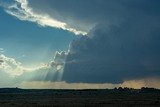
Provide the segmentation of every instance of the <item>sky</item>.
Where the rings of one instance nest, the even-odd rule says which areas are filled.
[[[50,88],[55,89],[78,89],[103,88],[126,87],[136,88],[149,87],[160,88],[160,30],[160,0],[84,0],[7,0],[0,0],[0,87],[40,88],[46,89]]]

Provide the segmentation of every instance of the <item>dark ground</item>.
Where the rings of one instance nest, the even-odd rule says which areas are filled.
[[[15,88],[3,88],[1,89],[0,90],[0,107],[160,107],[160,90],[155,89],[151,88],[143,88],[139,90],[134,89],[122,88],[115,89],[111,89],[95,90],[97,89],[91,90],[35,90],[31,90]]]

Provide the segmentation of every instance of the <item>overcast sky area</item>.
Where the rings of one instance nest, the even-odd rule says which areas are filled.
[[[10,87],[31,88],[74,89],[103,88],[126,87],[136,88],[149,87],[160,88],[160,10],[160,0],[0,0],[0,87]]]

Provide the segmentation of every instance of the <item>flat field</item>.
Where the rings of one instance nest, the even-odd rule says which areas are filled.
[[[42,89],[44,90],[38,89],[29,89],[9,88],[4,88],[0,89],[0,107],[160,107],[160,90],[147,88],[142,89],[138,90],[134,89],[105,89],[99,90],[95,89],[83,90],[62,90],[58,89],[54,90],[50,89]]]

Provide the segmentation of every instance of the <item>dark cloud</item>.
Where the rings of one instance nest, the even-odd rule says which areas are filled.
[[[47,14],[58,20],[67,23],[69,27],[70,26],[76,29],[78,29],[84,31],[89,31],[95,24],[104,23],[107,25],[105,26],[112,25],[118,25],[122,23],[126,20],[132,18],[139,18],[139,16],[144,16],[142,17],[151,16],[156,16],[158,19],[157,13],[158,14],[160,10],[159,6],[160,2],[159,0],[110,0],[84,0],[86,1],[78,0],[66,0],[68,1],[62,0],[37,0],[39,1],[33,0],[28,0],[29,2],[29,6],[33,8],[33,11],[37,12],[41,14]]]
[[[68,31],[74,32],[73,29],[80,31],[88,32],[87,36],[80,37],[79,39],[73,41],[70,45],[69,51],[68,55],[64,53],[59,54],[57,53],[56,57],[59,58],[49,64],[52,68],[47,71],[48,68],[38,69],[34,74],[30,73],[28,77],[34,78],[34,80],[46,80],[57,81],[61,80],[58,75],[63,76],[62,80],[69,82],[79,82],[102,83],[108,82],[113,83],[121,83],[126,80],[134,79],[138,79],[150,77],[160,77],[160,29],[160,0],[84,0],[28,0],[28,4],[24,1],[19,0],[20,6],[24,12],[23,13],[29,12],[26,16],[34,15],[31,17],[35,18],[37,16],[48,16],[55,20],[63,22],[66,24],[65,28],[74,28]],[[62,67],[61,72],[58,70],[54,70]],[[63,69],[64,63],[66,68]],[[51,72],[49,71],[57,71],[55,72]],[[26,76],[29,74],[24,74]]]
[[[121,15],[125,20],[121,21],[118,25],[113,24],[108,26],[105,22],[103,23],[99,22],[96,27],[92,29],[89,33],[87,37],[82,37],[79,39],[73,41],[70,46],[70,51],[67,57],[66,63],[64,71],[63,80],[66,80],[68,82],[80,82],[103,83],[107,82],[114,83],[121,83],[126,80],[137,79],[152,77],[159,77],[160,75],[160,33],[159,28],[160,30],[160,22],[159,18],[160,14],[160,7],[158,7],[159,1],[153,1],[149,0],[143,1],[133,1],[129,0],[129,1],[122,0],[121,3],[126,7],[124,12],[127,13],[125,19],[123,16],[124,13],[118,10],[115,11],[123,14]]]

